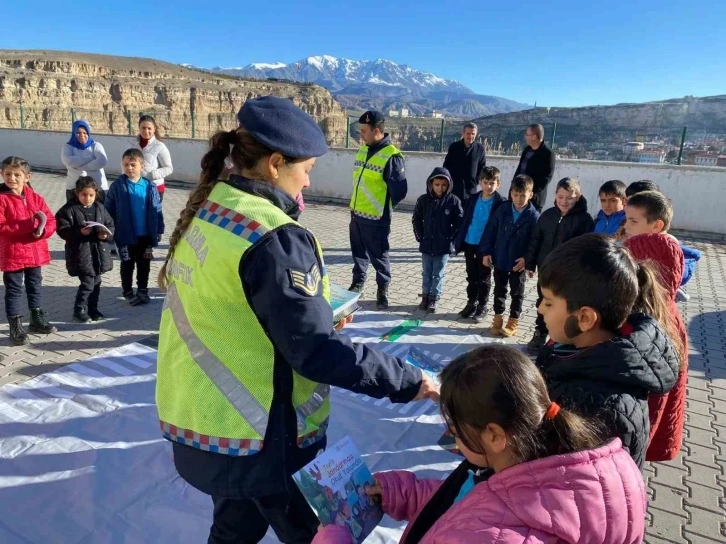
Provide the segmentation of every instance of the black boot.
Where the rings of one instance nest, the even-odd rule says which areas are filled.
[[[436,296],[430,296],[429,299],[427,309],[427,313],[435,313],[436,309],[436,303],[438,299]]]
[[[377,310],[385,310],[389,308],[388,293],[388,286],[384,287],[379,287],[377,293]]]
[[[92,320],[84,307],[75,307],[73,315],[73,320],[80,323],[90,323]]]
[[[43,310],[39,308],[30,310],[31,314],[29,329],[30,332],[40,334],[49,334],[57,332],[57,328],[50,323],[48,321]]]
[[[427,310],[429,302],[429,295],[421,295],[422,300],[418,307],[419,310]]]
[[[472,318],[475,323],[481,323],[484,319],[487,312],[487,308],[486,305],[480,303],[477,306]]]
[[[88,314],[92,321],[97,321],[102,320],[106,317],[97,309],[90,309],[88,313]]]
[[[364,282],[355,282],[355,281],[349,286],[348,291],[356,293],[362,294],[364,286]]]
[[[534,355],[538,355],[540,350],[544,347],[547,341],[547,333],[543,333],[535,329],[535,332],[531,340],[527,343],[526,349],[530,354]]]
[[[148,294],[148,289],[144,288],[139,288],[138,290],[137,288],[136,296],[139,300],[141,305],[149,304],[151,300]]]
[[[459,311],[459,316],[463,318],[469,318],[474,314],[477,309],[478,305],[476,301],[468,301],[464,309],[460,313]]]
[[[13,316],[8,318],[9,323],[10,341],[13,346],[27,345],[29,341],[28,337],[24,329],[22,321],[22,316]]]

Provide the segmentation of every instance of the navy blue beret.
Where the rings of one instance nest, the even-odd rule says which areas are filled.
[[[237,116],[240,125],[244,127],[254,139],[275,151],[292,158],[309,158],[321,156],[328,152],[328,146],[323,132],[312,117],[294,104],[291,100],[273,96],[265,96],[245,101]]]
[[[368,125],[373,126],[385,122],[385,118],[382,113],[374,110],[372,110],[364,113],[359,119],[359,123]]]

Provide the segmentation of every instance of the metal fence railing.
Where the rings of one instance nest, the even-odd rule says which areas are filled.
[[[708,129],[679,126],[634,128],[596,125],[576,125],[551,123],[544,125],[546,143],[562,158],[653,163],[692,164],[708,166],[726,166],[726,130],[720,128]],[[190,107],[188,111],[172,112],[167,109],[153,108],[138,110],[112,106],[104,109],[47,107],[29,107],[22,105],[0,103],[0,127],[8,128],[69,131],[73,120],[84,119],[90,123],[95,133],[124,134],[135,134],[137,120],[142,113],[154,115],[164,137],[207,139],[219,130],[228,130],[237,124],[236,113],[231,111],[197,113]],[[465,120],[405,117],[387,119],[385,129],[389,133],[394,144],[404,151],[445,152],[450,144],[460,138]],[[480,121],[478,140],[485,145],[488,154],[518,156],[523,150],[526,125],[504,125],[488,123]],[[345,121],[329,118],[319,123],[331,146],[355,148],[361,144],[357,117],[348,116]]]

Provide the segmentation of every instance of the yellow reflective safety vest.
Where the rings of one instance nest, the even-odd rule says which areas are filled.
[[[369,146],[362,145],[356,154],[353,175],[353,190],[350,204],[350,208],[354,214],[365,218],[377,220],[383,218],[388,188],[383,176],[384,169],[390,157],[402,154],[394,145],[390,144],[377,151],[369,160],[368,155]]]
[[[168,440],[212,452],[234,456],[250,455],[262,451],[273,397],[274,348],[246,298],[239,275],[240,258],[270,231],[296,222],[268,200],[236,189],[224,183],[218,183],[176,246],[167,268],[169,283],[160,326],[156,399],[162,433]],[[293,370],[292,402],[297,416],[297,442],[300,447],[307,447],[323,437],[327,427],[330,408],[329,387],[304,378]],[[329,302],[329,286],[320,248],[315,242],[320,268],[307,279],[312,296],[322,288],[323,295]]]

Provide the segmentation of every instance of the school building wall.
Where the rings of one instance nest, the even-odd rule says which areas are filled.
[[[558,160],[554,177],[548,192],[548,201],[553,203],[556,181],[567,176],[579,179],[589,204],[589,211],[594,215],[599,211],[598,187],[607,180],[620,179],[627,184],[635,180],[648,179],[655,181],[673,202],[675,211],[673,229],[726,235],[726,168],[572,160]],[[36,168],[65,171],[60,158],[62,145],[68,141],[69,134],[64,132],[6,129],[0,129],[0,156],[19,155]],[[318,198],[344,202],[349,199],[352,188],[351,174],[355,150],[335,148],[318,160],[311,176],[311,186],[305,194]],[[164,140],[170,150],[175,171],[169,180],[191,185],[198,181],[200,160],[207,147],[207,141],[169,138]],[[442,166],[444,154],[434,153],[406,152],[406,172],[410,187],[403,207],[410,207],[425,190],[426,179],[435,166]],[[128,136],[94,135],[95,139],[103,145],[109,158],[106,173],[112,176],[120,174],[120,157],[131,141]],[[505,196],[518,163],[518,157],[491,156],[487,162],[503,171],[501,193]]]

